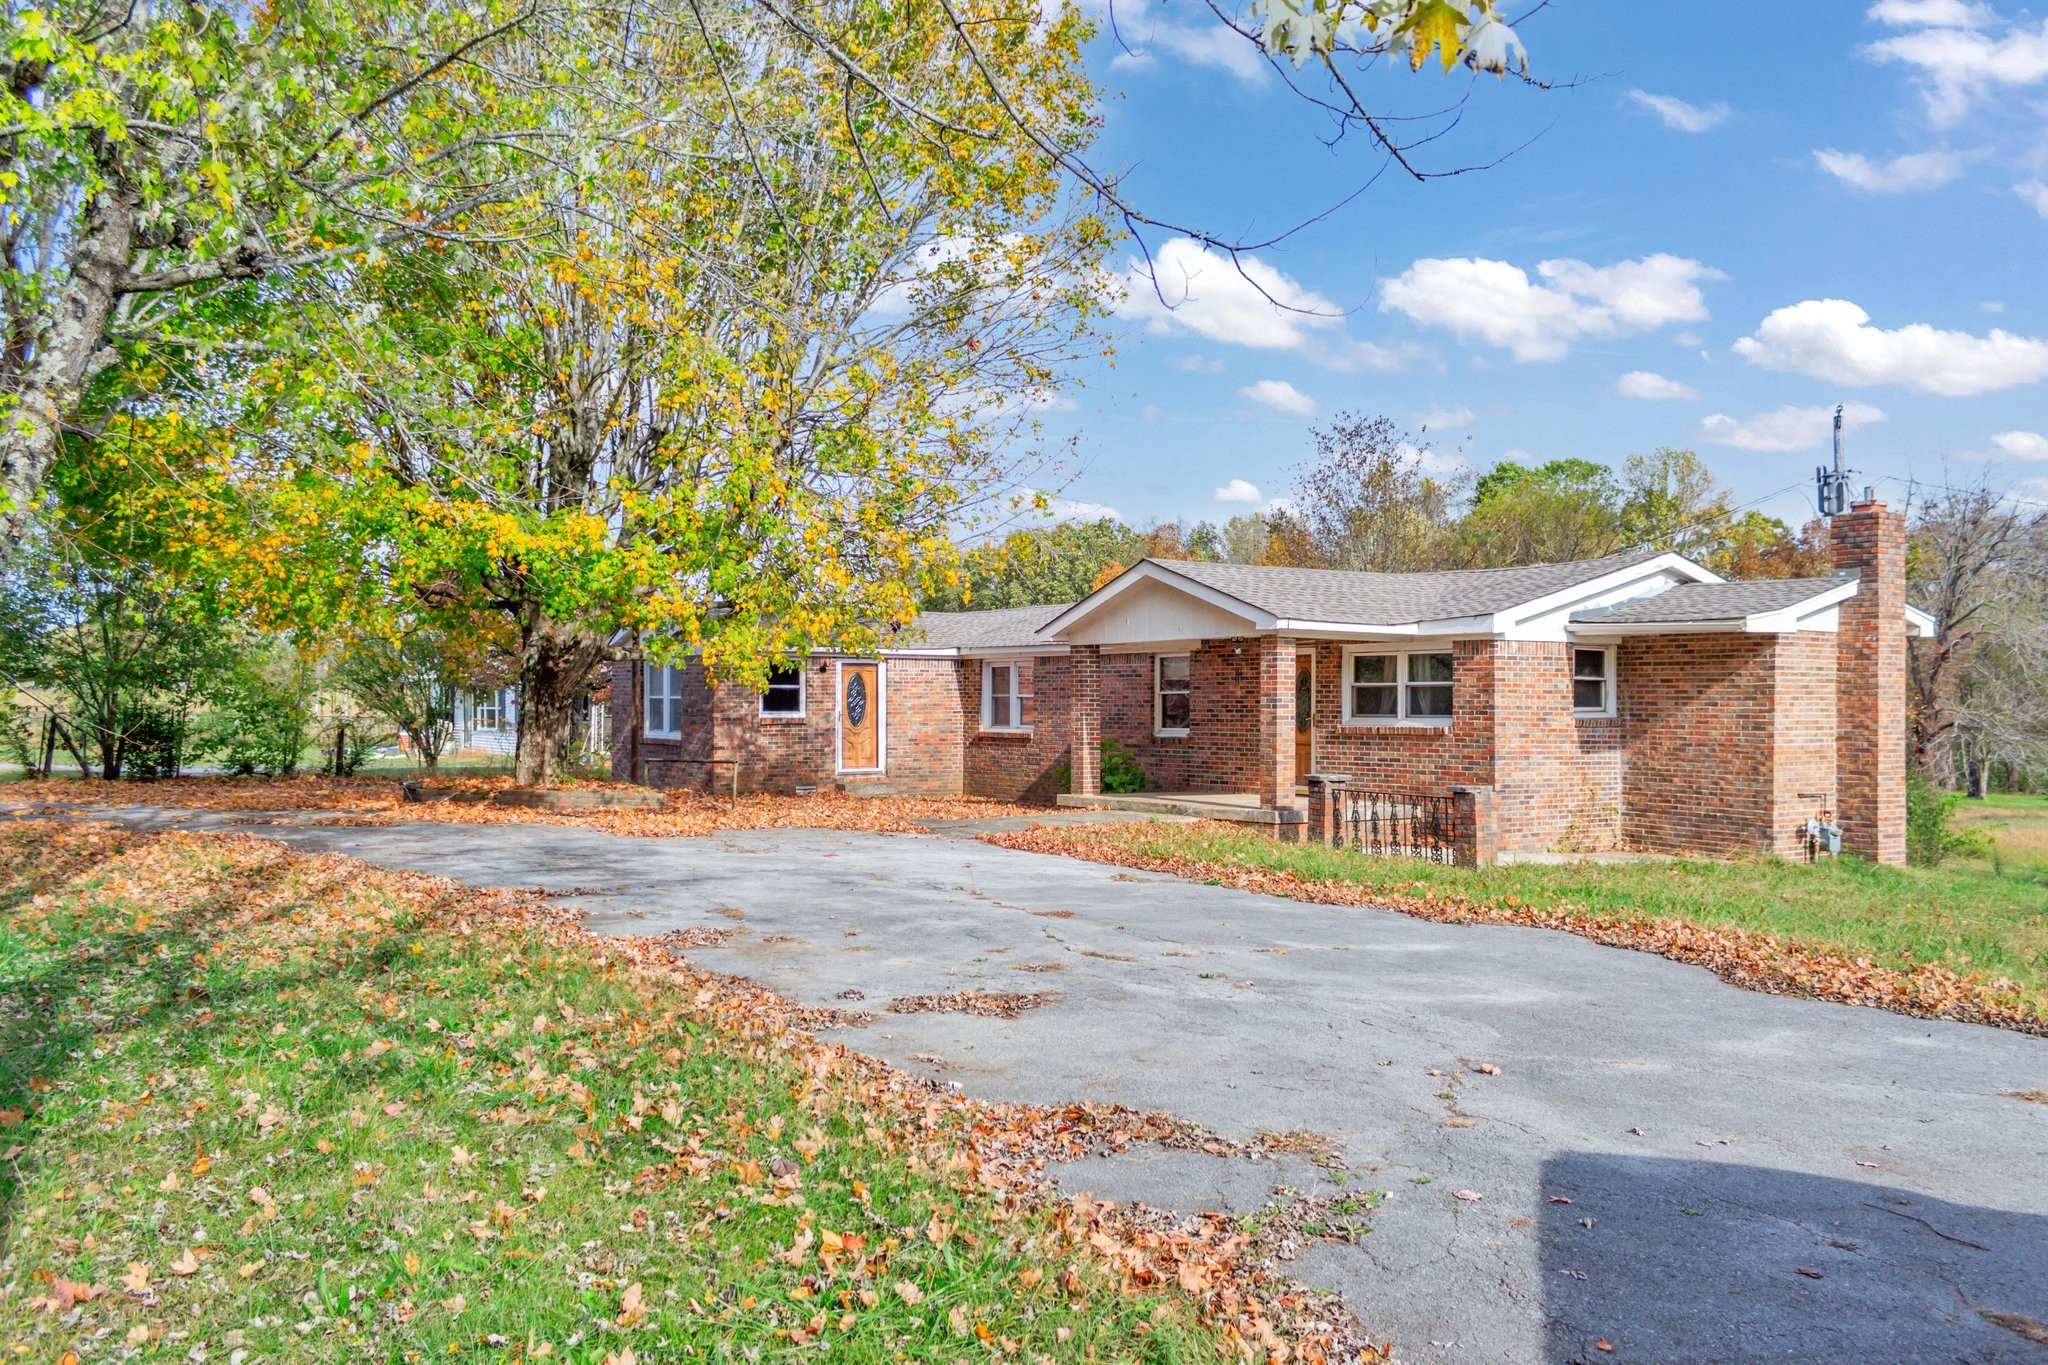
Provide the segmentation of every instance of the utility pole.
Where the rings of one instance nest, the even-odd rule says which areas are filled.
[[[1833,446],[1834,462],[1832,471],[1823,466],[1816,469],[1817,501],[1819,514],[1828,517],[1839,516],[1847,507],[1846,478],[1843,459],[1844,409],[1840,404],[1834,409],[1833,432]]]

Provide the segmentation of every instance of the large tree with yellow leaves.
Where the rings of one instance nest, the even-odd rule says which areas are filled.
[[[295,392],[213,455],[209,475],[237,512],[213,517],[193,567],[241,584],[283,619],[359,622],[452,602],[499,612],[515,627],[522,703],[517,772],[522,783],[552,780],[577,694],[597,664],[624,651],[700,656],[718,677],[759,682],[777,654],[824,645],[859,649],[912,615],[927,584],[951,571],[957,534],[987,500],[1004,497],[1031,451],[1032,413],[1091,331],[1108,235],[1099,219],[1069,201],[1045,138],[1078,153],[1092,134],[1094,95],[1079,60],[1084,21],[992,6],[975,21],[976,54],[1001,63],[1008,99],[1029,102],[1030,136],[998,104],[944,10],[840,0],[807,11],[832,48],[877,78],[867,85],[756,8],[696,1],[637,27],[601,80],[603,119],[566,140],[531,198],[468,215],[461,244],[419,243],[300,282],[318,356],[253,362],[233,382],[249,403]],[[888,91],[917,90],[910,109]]]

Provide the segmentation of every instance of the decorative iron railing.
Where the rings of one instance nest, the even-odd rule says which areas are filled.
[[[1338,817],[1337,841],[1374,856],[1409,857],[1444,864],[1454,864],[1457,829],[1456,803],[1452,796],[1346,790]]]

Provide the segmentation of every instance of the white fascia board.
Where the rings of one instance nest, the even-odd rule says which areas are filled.
[[[949,658],[960,657],[962,651],[956,647],[884,647],[877,652],[881,658]],[[821,657],[852,659],[863,659],[870,656],[858,655],[835,652]]]
[[[1593,622],[1577,623],[1570,628],[1570,640],[1585,643],[1617,638],[1638,636],[1701,633],[1748,633],[1751,618],[1738,617],[1711,621],[1604,623]]]
[[[1045,636],[1058,636],[1106,606],[1116,598],[1144,583],[1156,581],[1232,615],[1245,618],[1255,632],[1271,631],[1277,623],[1271,615],[1249,603],[1171,571],[1148,559],[1141,561],[1040,628]]]
[[[1028,659],[1043,656],[1062,656],[1069,653],[1069,645],[1057,644],[992,647],[960,647],[952,652],[962,658],[1002,661]]]
[[[1816,593],[1811,597],[1787,607],[1768,612],[1751,614],[1746,630],[1752,633],[1780,633],[1795,632],[1805,628],[1804,622],[1855,596],[1858,590],[1858,583],[1846,581]]]
[[[1496,631],[1503,639],[1560,641],[1568,637],[1570,613],[1595,605],[1612,606],[1686,583],[1717,584],[1725,579],[1681,555],[1669,552],[1505,609],[1495,615]]]
[[[1934,615],[1917,608],[1908,605],[1905,611],[1909,636],[1928,638],[1935,636],[1938,631],[1938,620]]]

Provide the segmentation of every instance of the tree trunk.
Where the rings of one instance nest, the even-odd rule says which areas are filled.
[[[93,199],[70,258],[70,277],[60,294],[50,328],[38,341],[33,359],[22,373],[14,407],[0,423],[0,562],[8,558],[23,536],[48,471],[55,458],[63,424],[73,416],[105,339],[106,329],[129,269],[135,223],[135,207],[118,185],[111,184]]]
[[[522,625],[515,776],[518,786],[552,786],[567,750],[575,708],[593,669],[609,652],[604,638],[560,624],[533,609]]]

